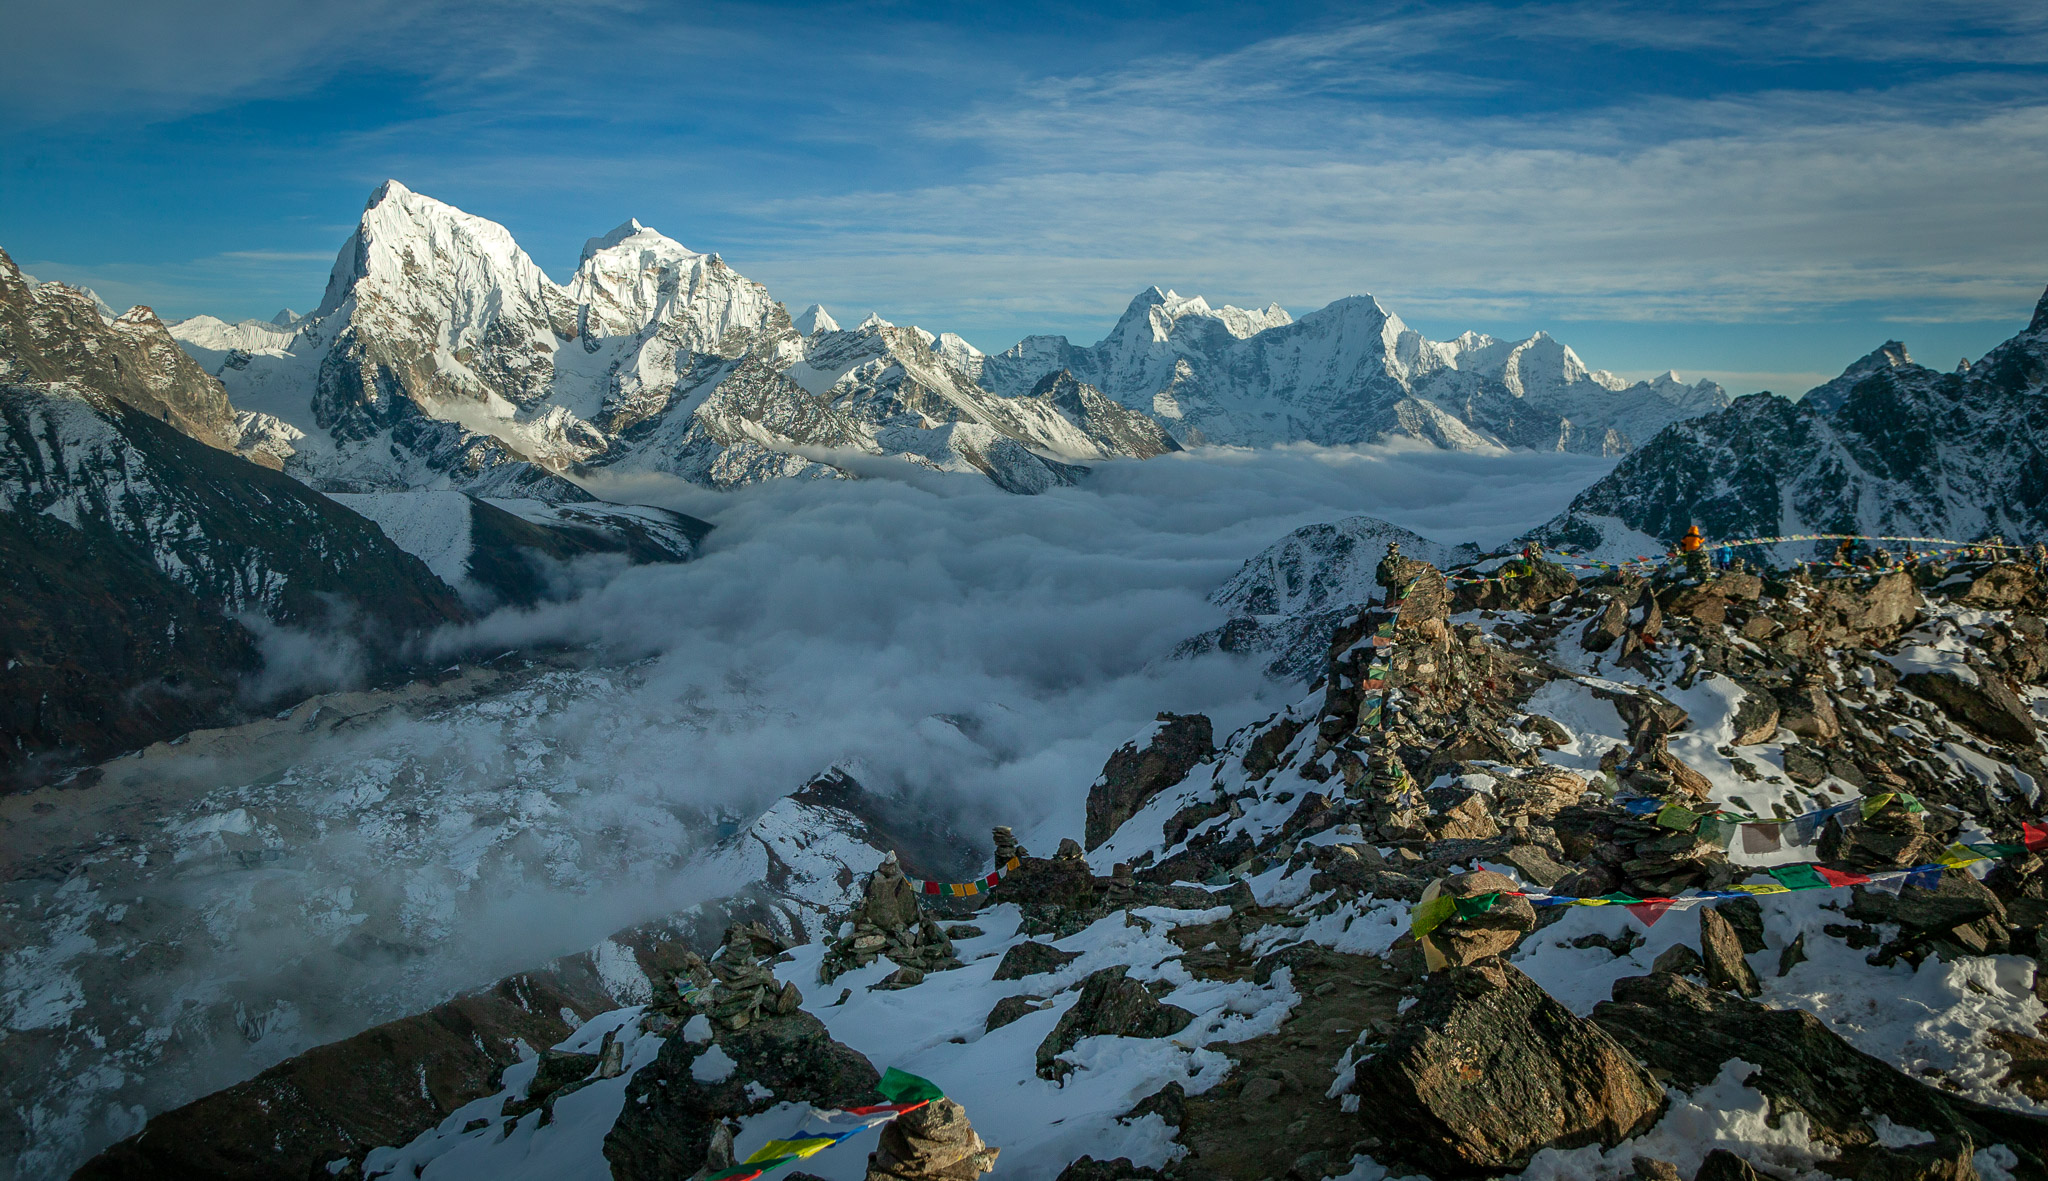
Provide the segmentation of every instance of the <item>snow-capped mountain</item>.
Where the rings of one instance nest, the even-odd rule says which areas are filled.
[[[1635,384],[1585,366],[1573,351],[1543,332],[1517,343],[1469,332],[1450,342],[1429,341],[1367,295],[1342,299],[1296,321],[1276,305],[1256,312],[1153,289],[1138,294],[1107,338],[1083,349],[1058,336],[1031,336],[1001,354],[964,357],[958,362],[994,390],[1013,393],[1029,388],[1047,372],[1064,368],[1128,406],[1154,414],[1179,441],[1254,446],[1293,441],[1343,445],[1402,435],[1461,450],[1494,445],[1618,455],[1672,421],[1718,410],[1727,404],[1726,392],[1710,380],[1687,385],[1674,374]]]
[[[176,325],[175,333],[252,414],[243,442],[283,457],[288,471],[331,491],[451,487],[486,495],[562,500],[584,498],[561,474],[582,465],[622,472],[662,471],[721,488],[776,477],[834,477],[862,457],[889,457],[940,470],[982,473],[1008,489],[1033,492],[1072,479],[1068,463],[1117,455],[1151,455],[1174,446],[1150,420],[1109,400],[994,395],[954,368],[927,333],[874,319],[845,332],[819,307],[798,326],[761,285],[633,220],[588,243],[568,284],[551,281],[502,226],[417,194],[394,181],[379,187],[341,252],[319,307],[289,327],[199,318]]]
[[[2048,295],[2044,295],[2027,328],[1963,370],[1945,373],[1915,364],[1899,342],[1889,342],[1797,401],[1765,393],[1744,397],[1719,414],[1670,426],[1575,499],[1567,512],[1534,533],[1539,539],[1577,549],[1640,552],[1646,543],[1673,541],[1695,522],[1712,538],[1738,538],[1805,533],[1847,533],[1977,539],[1992,533],[2016,540],[2048,540]]]

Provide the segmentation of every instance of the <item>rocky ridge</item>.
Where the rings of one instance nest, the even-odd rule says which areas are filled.
[[[1710,538],[1744,538],[1819,533],[1932,537],[1969,541],[1995,535],[2029,543],[2048,539],[2048,462],[2042,448],[2048,401],[2048,292],[2025,328],[1972,365],[1947,373],[1917,365],[1898,342],[1889,342],[1797,401],[1766,393],[1741,398],[1721,412],[1668,427],[1578,496],[1564,513],[1531,535],[1546,544],[1609,557],[1623,557],[1675,541],[1689,525],[1698,524]],[[1779,563],[1813,556],[1811,548],[1786,546],[1771,555]]]
[[[1121,819],[1094,849],[1033,858],[997,833],[1020,863],[991,895],[948,902],[903,893],[883,865],[837,939],[800,942],[737,926],[707,965],[706,995],[669,1016],[656,1004],[599,1016],[553,1054],[582,1053],[588,1093],[623,1078],[617,1103],[540,1113],[529,1064],[407,1146],[345,1158],[367,1176],[409,1162],[495,1160],[601,1141],[612,1168],[695,1167],[728,1137],[737,1155],[822,1105],[891,1064],[938,1081],[1010,1167],[1069,1178],[1279,1176],[2048,1177],[2048,1013],[2038,961],[2048,909],[2042,814],[2038,706],[2048,699],[2048,581],[2034,568],[1986,563],[1829,577],[1734,572],[1704,583],[1618,574],[1583,582],[1537,561],[1482,577],[1398,556],[1382,571],[1398,602],[1362,608],[1332,634],[1320,680],[1296,705],[1212,744],[1195,719],[1165,718],[1116,754],[1091,795],[1091,814]],[[736,1089],[717,1105],[665,1107],[659,1132],[623,1097],[662,1059],[670,1093],[684,1076]],[[886,954],[829,965],[866,922],[888,947],[947,949],[915,970]],[[1993,860],[1898,876],[1984,840],[2006,843]],[[1657,900],[1760,881],[1762,889],[1706,907]],[[632,1042],[608,1076],[598,1034]],[[1612,899],[1602,906],[1530,905],[1553,895]],[[1411,914],[1445,915],[1418,939]],[[764,1057],[753,1036],[798,1049]]]

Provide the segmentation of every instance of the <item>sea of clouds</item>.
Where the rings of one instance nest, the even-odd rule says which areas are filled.
[[[1174,660],[1176,644],[1223,621],[1206,596],[1257,552],[1303,524],[1369,513],[1444,542],[1500,543],[1553,515],[1612,462],[1575,455],[1295,446],[1261,451],[1215,450],[1097,466],[1081,485],[1030,498],[885,460],[851,481],[778,482],[724,494],[661,479],[592,486],[608,498],[674,507],[714,522],[701,557],[687,564],[583,571],[589,585],[569,601],[498,613],[434,639],[447,664],[474,663],[511,651],[568,653],[573,666],[446,709],[383,708],[375,694],[242,749],[196,742],[152,763],[145,794],[101,799],[90,825],[56,812],[23,817],[66,872],[20,886],[0,919],[0,1025],[35,1032],[37,1050],[0,1089],[0,1175],[57,1173],[162,1109],[233,1082],[300,1050],[388,1020],[702,899],[709,885],[687,874],[691,852],[838,763],[876,791],[906,794],[971,836],[962,864],[986,858],[986,825],[1006,822],[1041,853],[1081,829],[1086,790],[1111,752],[1163,710],[1208,712],[1221,735],[1299,694],[1260,675],[1259,662],[1221,654]],[[276,645],[279,664],[319,657]]]

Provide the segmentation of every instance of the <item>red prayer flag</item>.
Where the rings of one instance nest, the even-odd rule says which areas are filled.
[[[1625,908],[1648,928],[1653,926],[1674,901],[1674,899],[1666,897],[1646,899],[1635,904],[1630,905]]]
[[[2028,851],[2048,850],[2048,826],[2022,821],[2023,844]]]
[[[1867,875],[1853,872],[1833,870],[1823,866],[1816,865],[1813,870],[1832,887],[1840,887],[1871,882],[1871,878]]]

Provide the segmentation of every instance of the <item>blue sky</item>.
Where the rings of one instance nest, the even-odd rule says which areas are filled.
[[[333,255],[371,189],[386,176],[508,226],[545,269],[565,279],[582,241],[631,216],[731,262],[793,307],[820,300],[844,319],[870,310],[999,349],[1031,331],[1095,340],[1145,285],[1300,312],[1365,291],[1429,334],[1554,332],[1598,368],[1713,375],[1737,390],[1806,388],[1890,336],[1942,367],[1979,354],[2023,324],[2048,276],[2048,7],[2035,3],[1706,4],[1684,15],[1629,4],[1281,5],[738,5],[429,0],[0,3],[13,46],[0,81],[0,245],[36,275],[92,285],[112,303],[237,318],[316,303]]]

